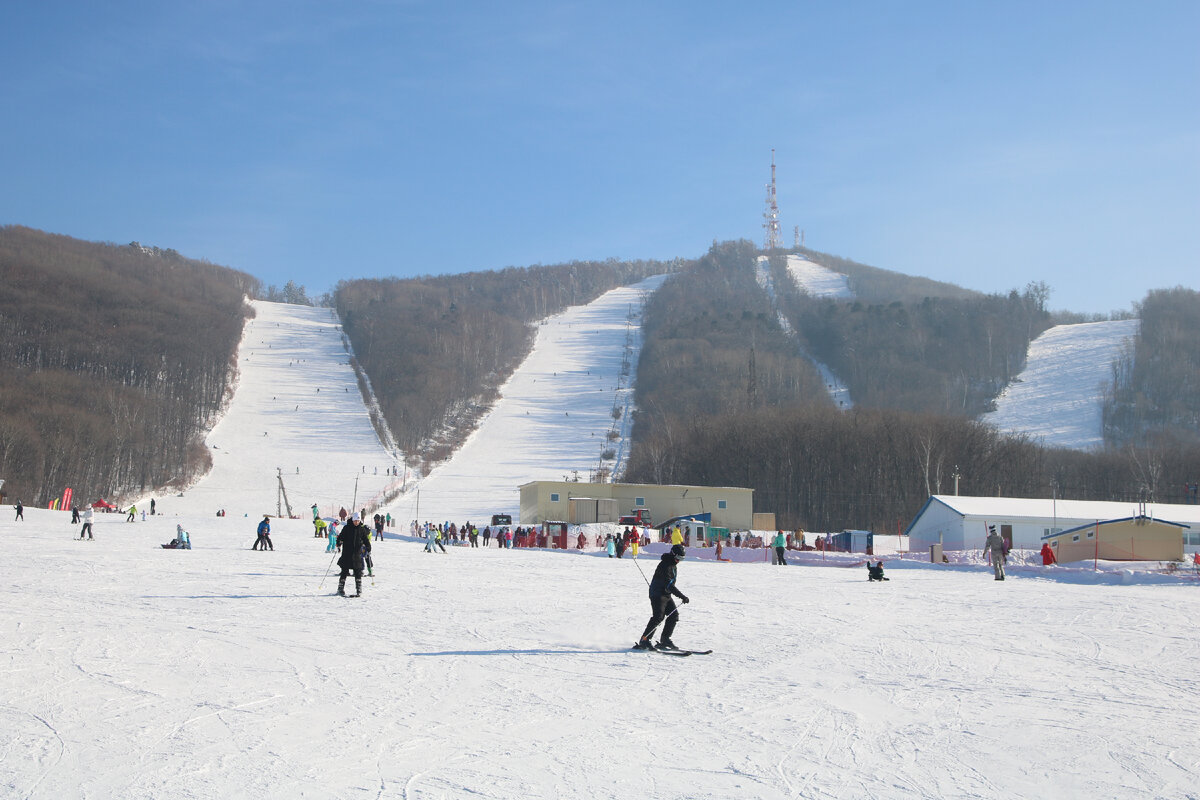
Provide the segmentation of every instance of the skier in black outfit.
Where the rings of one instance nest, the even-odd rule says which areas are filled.
[[[17,520],[24,520],[23,514],[24,508],[22,501],[18,499],[15,507],[16,511],[16,516],[14,522]]]
[[[361,523],[360,514],[355,514],[352,519],[337,536],[337,544],[341,552],[338,562],[341,570],[337,594],[345,596],[345,584],[348,576],[352,571],[355,578],[356,594],[351,596],[362,596],[362,577],[364,565],[364,554],[371,552],[371,531]]]
[[[678,620],[677,607],[672,599],[672,595],[678,597],[684,605],[690,601],[676,586],[677,572],[677,564],[685,558],[686,551],[683,545],[675,544],[668,552],[663,554],[649,586],[649,596],[652,608],[652,615],[635,649],[652,649],[656,646],[651,643],[651,637],[659,625],[663,623],[663,631],[657,647],[661,649],[678,649],[670,639]]]

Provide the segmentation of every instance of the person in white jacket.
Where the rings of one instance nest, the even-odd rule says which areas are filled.
[[[94,519],[94,509],[88,504],[83,511],[82,518],[83,523],[80,534],[80,540],[84,539],[86,533],[86,538],[90,540],[94,539],[92,532],[92,527]]]

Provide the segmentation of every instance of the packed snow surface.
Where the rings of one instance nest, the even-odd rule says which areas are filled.
[[[848,277],[844,274],[831,270],[800,255],[787,255],[787,268],[798,286],[804,291],[813,296],[834,299],[853,299],[854,295],[849,285]]]
[[[433,555],[394,533],[374,545],[376,580],[364,579],[364,598],[336,598],[325,547],[304,520],[274,520],[274,552],[250,551],[256,519],[158,516],[128,524],[120,514],[100,515],[93,542],[79,542],[65,512],[28,509],[22,523],[5,506],[0,533],[10,555],[1,592],[0,796],[34,800],[216,798],[696,798],[1031,797],[1196,798],[1200,755],[1194,720],[1198,593],[1196,581],[1071,569],[1014,566],[1006,583],[994,582],[987,566],[888,562],[889,583],[869,584],[860,557],[808,554],[791,566],[685,559],[677,583],[689,597],[673,639],[715,654],[682,658],[627,650],[649,617],[645,582],[658,556],[618,560],[592,554],[454,547]],[[178,523],[190,531],[194,550],[162,550]]]
[[[239,376],[229,408],[206,438],[214,464],[211,471],[179,497],[155,498],[163,511],[202,514],[223,509],[231,516],[275,514],[280,507],[279,476],[295,513],[311,517],[309,509],[315,502],[323,514],[365,503],[398,479],[387,474],[397,461],[381,444],[368,415],[337,320],[331,309],[254,301],[255,317],[246,323],[238,353]]]
[[[1056,326],[1049,329],[1030,344],[1025,368],[997,399],[995,411],[984,415],[983,419],[1003,432],[1030,434],[1046,445],[1074,449],[1087,449],[1103,445],[1101,406],[1103,387],[1112,381],[1111,367],[1124,343],[1137,334],[1138,319]]]

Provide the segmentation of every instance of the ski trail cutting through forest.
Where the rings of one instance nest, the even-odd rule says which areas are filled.
[[[983,415],[982,419],[1006,433],[1025,433],[1041,440],[1044,445],[1082,450],[1101,446],[1103,442],[1101,407],[1103,387],[1112,381],[1111,366],[1125,342],[1136,335],[1139,321],[1135,319],[1057,326],[1046,331],[1030,344],[1025,368],[996,400],[996,411]]]
[[[832,271],[800,256],[787,255],[787,265],[789,274],[801,290],[814,296],[838,299],[852,297],[846,276]],[[816,358],[804,348],[799,347],[801,354],[813,364],[821,376],[827,392],[838,409],[850,409],[853,405],[848,388],[827,365]],[[769,262],[767,256],[759,256],[756,262],[756,279],[768,294],[775,309],[777,321],[787,334],[796,335],[789,321],[778,307],[774,281],[769,268]]]
[[[660,286],[667,276],[660,275],[608,292],[586,306],[576,306],[541,322],[532,351],[501,389],[502,396],[469,439],[448,461],[438,466],[413,489],[392,506],[392,515],[406,521],[416,518],[482,522],[493,513],[509,513],[517,519],[520,485],[535,480],[589,479],[593,471],[602,465],[619,472],[627,447],[632,406],[632,381],[641,347],[641,313],[645,298]],[[601,457],[611,450],[612,459]]]
[[[275,514],[279,498],[277,470],[281,470],[283,482],[294,513],[307,517],[314,502],[326,516],[342,506],[362,505],[404,476],[392,477],[388,474],[397,461],[382,445],[372,425],[343,341],[339,322],[332,309],[254,301],[255,317],[246,323],[238,353],[239,376],[228,410],[206,438],[213,460],[213,468],[180,498],[159,499],[159,506],[176,513],[215,513],[220,508],[235,516]]]

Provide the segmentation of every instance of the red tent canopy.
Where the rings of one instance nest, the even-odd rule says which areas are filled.
[[[101,499],[92,504],[92,508],[103,508],[112,510],[117,507]]]

